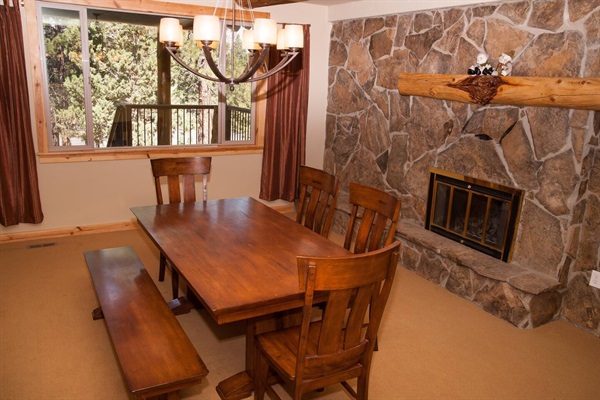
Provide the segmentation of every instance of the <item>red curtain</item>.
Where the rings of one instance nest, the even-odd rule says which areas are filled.
[[[18,0],[0,0],[0,70],[0,224],[7,226],[23,223],[40,223],[43,219],[38,185],[36,159],[33,142],[25,61],[20,10]]]
[[[308,91],[310,56],[310,26],[303,25],[304,47],[301,52],[283,71],[268,78],[268,85],[266,111],[265,136],[261,181],[260,198],[269,201],[280,199],[293,202],[296,198],[298,173],[300,165],[305,163],[306,132],[308,101]],[[270,60],[271,66],[276,64],[280,59],[279,54],[273,54]]]

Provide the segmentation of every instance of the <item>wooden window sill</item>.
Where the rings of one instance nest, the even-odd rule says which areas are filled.
[[[263,145],[216,145],[215,146],[193,147],[176,147],[170,146],[162,148],[157,147],[131,148],[118,148],[71,151],[49,152],[43,152],[37,153],[41,164],[48,163],[81,162],[134,159],[146,159],[162,157],[193,156],[205,156],[259,154],[263,152]]]

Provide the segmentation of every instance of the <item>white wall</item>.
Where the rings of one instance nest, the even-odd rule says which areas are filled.
[[[45,217],[43,223],[39,225],[22,224],[17,227],[33,229],[52,229],[131,221],[133,217],[129,209],[135,206],[155,204],[156,200],[149,159],[71,163],[56,163],[39,165],[38,170],[43,210]],[[258,197],[259,191],[262,156],[258,154],[238,156],[218,156],[213,158],[208,185],[208,199],[248,196]],[[3,228],[0,233],[10,233],[10,228]]]

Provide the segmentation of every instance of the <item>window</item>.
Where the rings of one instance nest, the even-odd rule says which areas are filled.
[[[239,84],[232,92],[227,85],[198,78],[176,63],[158,42],[158,28],[161,15],[88,8],[83,6],[37,2],[37,14],[42,61],[46,142],[48,151],[71,151],[106,149],[141,149],[150,146],[161,148],[175,146],[203,148],[243,145],[245,150],[256,144],[254,120],[256,90],[251,83]],[[222,71],[230,52],[230,46],[234,45],[237,68],[242,68],[246,56],[241,48],[241,32],[243,28],[226,25],[217,52]],[[202,53],[191,39],[192,18],[181,17],[187,38],[178,55],[189,64],[209,73]],[[158,79],[167,82],[161,85]]]

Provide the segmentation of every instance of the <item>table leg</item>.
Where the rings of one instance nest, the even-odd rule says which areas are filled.
[[[274,330],[278,327],[278,319],[272,315],[269,316],[254,318],[247,321],[246,328],[245,370],[238,373],[222,381],[217,385],[216,390],[221,399],[226,400],[240,400],[251,396],[254,389],[253,375],[254,371],[254,364],[256,359],[255,336],[258,334]]]

